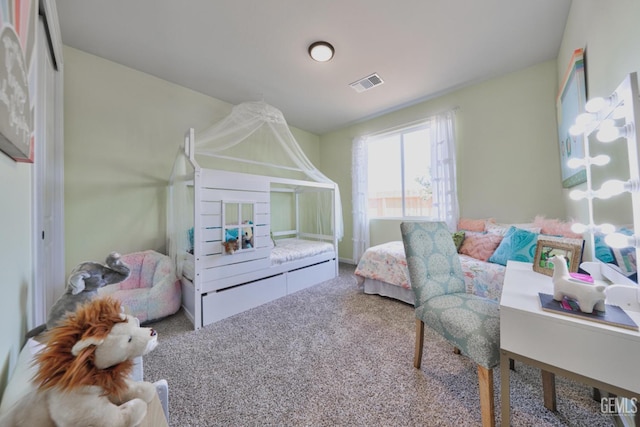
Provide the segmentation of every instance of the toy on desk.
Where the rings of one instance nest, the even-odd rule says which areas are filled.
[[[605,311],[605,290],[606,286],[601,284],[595,284],[572,277],[569,272],[565,258],[559,255],[556,255],[549,260],[554,264],[554,269],[552,279],[554,287],[553,298],[557,301],[562,301],[565,296],[577,301],[582,312],[587,313],[592,313],[594,308],[599,311]]]
[[[640,286],[625,276],[621,274],[617,266],[608,263],[588,261],[581,264],[580,267],[591,275],[597,281],[611,283],[606,287],[607,304],[617,305],[626,310],[636,312],[640,312]]]

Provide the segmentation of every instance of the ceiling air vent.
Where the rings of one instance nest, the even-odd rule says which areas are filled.
[[[384,82],[378,74],[374,72],[374,74],[358,80],[350,84],[350,85],[356,92],[360,93],[364,91],[368,90],[376,86],[383,84]]]

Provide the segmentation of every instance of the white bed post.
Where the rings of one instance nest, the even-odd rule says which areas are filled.
[[[201,169],[195,158],[195,132],[194,128],[190,128],[185,135],[185,153],[194,168],[194,198],[195,202],[193,211],[194,215],[193,221],[194,231],[194,275],[193,279],[194,291],[192,305],[193,303],[194,327],[196,330],[202,328],[201,292],[202,286],[202,265],[200,257],[202,250],[202,243],[201,239],[197,238],[200,234],[194,230],[201,230],[201,204],[197,202],[201,200]]]
[[[295,234],[296,238],[300,238],[300,229],[299,208],[299,194],[297,190],[296,190],[294,194],[295,200]]]
[[[331,221],[331,226],[333,237],[333,242],[336,255],[335,269],[336,271],[336,278],[339,274],[339,261],[338,242],[336,226],[336,219],[337,213],[336,211],[337,207],[337,203],[338,191],[336,191],[337,184],[334,183],[333,189],[332,208],[331,210],[332,214]]]

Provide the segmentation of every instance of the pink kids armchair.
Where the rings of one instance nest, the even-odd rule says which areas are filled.
[[[121,261],[130,268],[130,274],[127,279],[119,283],[105,286],[99,289],[99,296],[109,295],[120,301],[126,313],[138,318],[141,323],[148,322],[162,318],[177,312],[181,303],[181,287],[170,258],[167,256],[152,250],[121,255]]]

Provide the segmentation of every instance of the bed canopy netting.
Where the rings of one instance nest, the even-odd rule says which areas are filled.
[[[275,223],[282,221],[281,217],[295,217],[295,231],[319,240],[330,240],[336,252],[337,241],[343,237],[343,226],[342,211],[338,186],[315,167],[305,154],[290,129],[282,113],[271,105],[259,101],[242,103],[233,107],[229,115],[205,130],[195,132],[192,128],[186,134],[184,145],[179,149],[174,164],[169,185],[167,224],[168,248],[169,254],[174,261],[178,275],[182,275],[190,259],[188,254],[194,254],[194,232],[207,227],[193,223],[198,221],[200,205],[202,198],[200,188],[195,179],[201,171],[212,171],[223,181],[261,178],[268,183],[271,193],[268,210]],[[207,183],[205,187],[227,192],[225,197],[234,198],[238,189],[231,191],[235,184],[223,184],[216,181]],[[278,197],[295,198],[295,212],[287,212],[288,207],[278,207]],[[218,260],[209,264],[217,267],[222,261]],[[237,265],[242,258],[238,256],[233,262]],[[270,230],[277,240],[277,230]],[[218,241],[218,249],[226,238],[222,236],[222,242]],[[225,209],[223,201],[217,205]],[[269,219],[269,228],[273,225]]]

